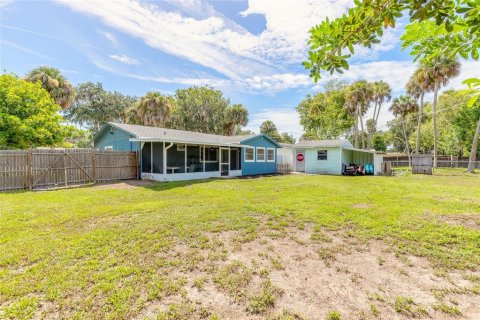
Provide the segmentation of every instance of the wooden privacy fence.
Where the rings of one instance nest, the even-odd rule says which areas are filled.
[[[292,168],[289,163],[277,163],[276,168],[277,166],[277,172],[280,173],[284,174],[289,173],[293,171]]]
[[[433,171],[433,159],[431,155],[412,155],[412,173],[415,174],[423,174],[432,175]]]
[[[0,191],[19,189],[44,189],[114,180],[136,179],[138,175],[138,161],[136,152],[120,151],[100,151],[92,149],[33,149],[29,150],[0,150]]]

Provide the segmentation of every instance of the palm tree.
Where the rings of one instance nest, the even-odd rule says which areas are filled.
[[[377,125],[382,103],[385,102],[389,102],[391,99],[391,88],[389,84],[382,80],[380,81],[375,81],[372,85],[372,99],[375,104],[373,118],[375,122],[375,125]]]
[[[274,122],[270,120],[267,120],[263,122],[260,127],[260,131],[261,133],[269,136],[272,137],[277,134],[278,134],[278,131]]]
[[[389,84],[382,80],[380,81],[376,81],[371,84],[371,92],[372,90],[371,96],[373,103],[374,101],[373,123],[369,124],[374,126],[373,130],[367,130],[369,134],[368,135],[368,149],[372,144],[373,133],[376,131],[376,127],[378,123],[378,118],[380,113],[381,107],[383,102],[389,102],[391,99],[391,88]],[[367,124],[368,127],[368,121]]]
[[[372,138],[376,131],[376,128],[375,121],[373,118],[366,120],[366,124],[368,136],[367,145],[367,149],[371,149],[372,145]]]
[[[414,99],[420,100],[418,116],[417,127],[416,146],[415,153],[419,155],[420,141],[421,127],[423,114],[424,100],[424,96],[426,92],[432,91],[433,88],[427,70],[424,66],[420,66],[414,73],[410,78],[406,86],[407,94],[411,95]]]
[[[63,109],[67,108],[73,103],[75,95],[74,87],[72,85],[61,73],[59,69],[51,67],[45,66],[41,66],[31,70],[26,76],[25,80],[32,82],[40,81],[40,82],[44,89],[48,92],[58,106],[59,105]]]
[[[127,111],[127,122],[130,123],[152,126],[166,126],[167,122],[171,120],[173,114],[176,107],[175,101],[172,97],[163,95],[158,92],[151,91],[147,93],[145,96],[141,97],[133,107]]]
[[[418,111],[418,105],[416,101],[410,96],[400,96],[399,98],[395,98],[392,103],[389,109],[394,115],[395,117],[399,117],[402,124],[402,128],[405,141],[405,147],[407,155],[409,159],[409,166],[411,166],[411,157],[409,145],[409,141],[406,128],[407,115]]]
[[[433,87],[434,94],[432,111],[433,115],[434,139],[434,167],[437,167],[438,145],[438,133],[436,112],[438,92],[441,86],[445,86],[451,78],[458,76],[460,72],[460,63],[457,58],[451,58],[443,56],[435,57],[432,61],[423,62],[421,67],[426,69],[424,71],[427,77],[429,86]]]
[[[370,101],[372,101],[372,89],[368,82],[364,80],[359,80],[348,86],[345,91],[345,98],[347,111],[354,116],[355,120],[355,147],[358,148],[358,137],[359,133],[358,126],[359,122],[361,126],[362,142],[362,148],[365,149],[365,138],[363,124],[363,117],[368,110]]]
[[[234,134],[237,127],[242,126],[246,126],[248,123],[248,110],[240,104],[236,104],[228,107],[225,110],[225,115],[224,134],[230,136]]]
[[[347,113],[351,115],[355,120],[355,126],[354,124],[353,134],[355,138],[354,144],[357,149],[358,147],[358,126],[357,107],[357,103],[356,98],[357,98],[354,92],[353,87],[354,86],[350,85],[346,88],[345,93],[345,107],[347,111]]]

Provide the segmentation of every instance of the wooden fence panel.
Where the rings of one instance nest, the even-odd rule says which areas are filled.
[[[133,179],[137,179],[137,162],[136,153],[128,152],[119,152],[105,151],[95,151],[95,176],[97,181],[118,180]]]
[[[0,151],[0,191],[5,190],[24,189],[29,187],[29,155],[28,151],[14,151],[6,150],[4,151]]]
[[[91,149],[34,149],[29,151],[19,150],[10,150],[0,151],[0,190],[28,189],[45,189],[73,185],[92,183],[99,181],[108,181],[115,180],[136,179],[138,171],[138,160],[135,152],[119,151],[99,151]]]
[[[432,175],[433,173],[433,159],[431,155],[413,155],[412,158],[412,173],[415,174],[425,174]]]

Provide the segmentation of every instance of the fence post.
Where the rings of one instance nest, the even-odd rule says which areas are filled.
[[[67,155],[65,151],[64,150],[63,159],[64,173],[65,185],[67,188],[68,184],[68,178],[66,162]]]
[[[28,152],[27,159],[27,175],[29,190],[33,190],[33,152],[31,147]]]
[[[135,153],[135,162],[136,168],[135,166],[136,170],[136,179],[139,180],[139,163],[138,150],[136,150]]]
[[[95,151],[96,150],[92,149],[92,173],[94,185],[96,182],[96,156]]]

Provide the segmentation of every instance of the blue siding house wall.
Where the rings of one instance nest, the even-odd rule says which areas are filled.
[[[241,154],[242,162],[242,175],[250,175],[271,174],[276,173],[276,169],[277,149],[279,145],[267,136],[263,135],[259,135],[252,138],[242,141],[241,140],[242,145],[246,145],[250,146],[255,147],[254,158],[254,162],[249,162],[245,161],[245,148],[242,148]],[[257,161],[257,148],[265,148],[265,161]],[[270,148],[274,149],[275,157],[274,161],[268,161],[266,148]]]
[[[140,142],[130,142],[129,139],[134,137],[134,136],[120,129],[111,127],[110,125],[107,125],[95,136],[94,143],[95,148],[102,150],[107,147],[111,147],[115,150],[132,151],[140,151]]]

